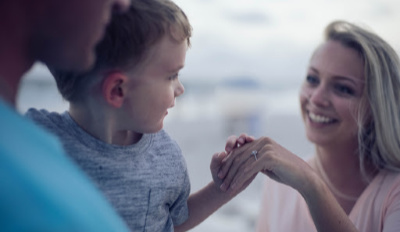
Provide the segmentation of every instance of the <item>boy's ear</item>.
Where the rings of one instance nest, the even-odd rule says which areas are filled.
[[[125,90],[128,78],[126,75],[120,72],[112,72],[106,76],[103,82],[102,89],[102,94],[107,103],[116,108],[120,108],[122,105],[124,100],[125,94]]]

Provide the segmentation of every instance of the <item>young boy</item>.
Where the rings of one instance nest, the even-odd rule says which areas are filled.
[[[223,192],[219,188],[220,182],[217,175],[224,153],[214,155],[211,164],[212,175],[215,182],[211,182],[200,191],[189,196],[190,184],[185,161],[178,146],[163,129],[163,119],[168,113],[168,109],[174,106],[176,98],[184,92],[184,88],[178,79],[178,73],[184,66],[186,52],[190,43],[191,27],[184,12],[170,0],[143,0],[143,6],[133,5],[127,14],[114,16],[108,28],[104,39],[97,48],[97,62],[91,71],[82,74],[52,69],[59,89],[64,98],[70,102],[69,111],[62,114],[52,113],[43,110],[39,111],[32,109],[28,111],[27,116],[44,126],[60,137],[67,151],[73,158],[97,184],[133,231],[185,231],[197,225],[234,196]]]

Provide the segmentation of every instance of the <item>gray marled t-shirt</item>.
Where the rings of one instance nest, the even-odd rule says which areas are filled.
[[[147,231],[151,232],[162,231],[173,231],[173,226],[183,223],[188,217],[187,199],[190,192],[190,184],[186,164],[178,144],[163,130],[154,134],[144,134],[138,143],[128,146],[118,146],[105,143],[93,137],[87,133],[76,124],[67,112],[62,114],[52,113],[42,110],[30,109],[25,115],[60,137],[67,152],[80,167],[87,173],[103,192],[127,223],[132,231]]]

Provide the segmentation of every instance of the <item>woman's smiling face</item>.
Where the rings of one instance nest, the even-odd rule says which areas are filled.
[[[339,42],[329,40],[317,48],[310,61],[306,77],[301,89],[300,96],[301,111],[305,125],[306,133],[309,140],[317,145],[332,144],[342,144],[357,141],[357,111],[364,89],[364,66],[363,59],[357,51],[351,48],[346,47]]]

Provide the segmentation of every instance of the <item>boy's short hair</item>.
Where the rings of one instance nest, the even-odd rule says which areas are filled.
[[[88,87],[96,80],[95,76],[115,70],[126,71],[133,68],[141,62],[145,60],[147,52],[151,47],[162,39],[164,35],[169,35],[174,39],[180,42],[186,39],[189,47],[192,28],[187,17],[180,7],[170,0],[133,0],[130,9],[125,14],[115,14],[107,28],[105,35],[101,42],[96,46],[96,62],[91,70],[83,73],[72,72],[67,70],[61,70],[50,67],[48,67],[55,78],[58,89],[65,100],[72,102],[80,102],[88,91]]]

